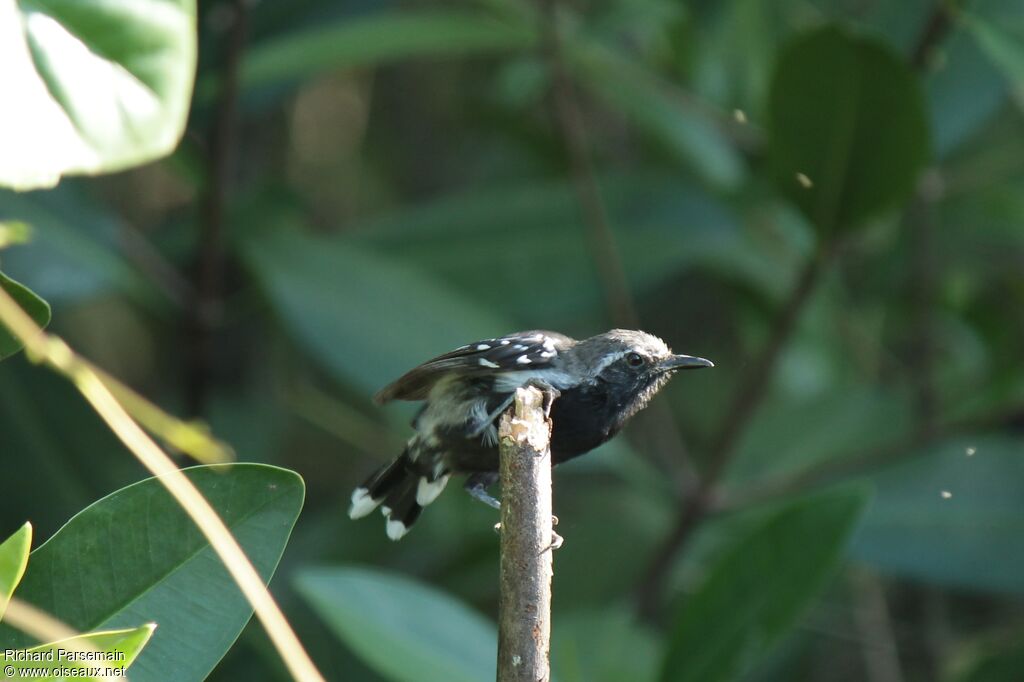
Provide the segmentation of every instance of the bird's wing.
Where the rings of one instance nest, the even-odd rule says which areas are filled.
[[[490,375],[500,372],[520,370],[532,370],[549,366],[558,353],[576,343],[573,339],[558,333],[540,330],[531,330],[467,344],[421,364],[379,391],[374,397],[375,402],[383,404],[392,400],[423,400],[437,381],[447,373]]]

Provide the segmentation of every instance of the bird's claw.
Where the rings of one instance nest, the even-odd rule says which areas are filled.
[[[554,402],[561,394],[559,390],[543,379],[534,378],[529,380],[525,385],[536,388],[541,391],[543,398],[543,402],[542,406],[546,418],[550,418],[551,409]]]

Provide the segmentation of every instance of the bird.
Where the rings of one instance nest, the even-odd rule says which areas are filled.
[[[354,520],[368,515],[379,507],[386,520],[386,535],[393,541],[405,536],[425,508],[442,493],[451,475],[466,474],[465,488],[473,497],[497,509],[501,503],[486,491],[498,481],[499,462],[497,425],[499,416],[512,404],[517,387],[538,385],[553,402],[547,403],[552,424],[550,446],[554,466],[586,453],[615,436],[632,416],[645,407],[676,371],[714,366],[710,359],[673,353],[662,339],[642,331],[615,329],[579,341],[553,331],[530,330],[466,344],[417,366],[380,390],[373,398],[380,405],[396,400],[424,402],[412,422],[414,433],[399,456],[376,471],[351,494],[349,516]]]

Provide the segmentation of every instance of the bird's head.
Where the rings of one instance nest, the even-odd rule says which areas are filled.
[[[579,342],[574,350],[581,366],[588,367],[591,382],[605,385],[613,399],[623,412],[623,419],[627,419],[645,406],[676,371],[714,366],[712,362],[703,358],[680,354],[674,354],[662,339],[641,331],[616,329]]]

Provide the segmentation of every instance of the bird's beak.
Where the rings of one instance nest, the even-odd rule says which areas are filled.
[[[665,372],[688,369],[695,369],[707,367],[715,367],[712,361],[703,358],[685,355],[673,355],[660,362],[657,370]]]

